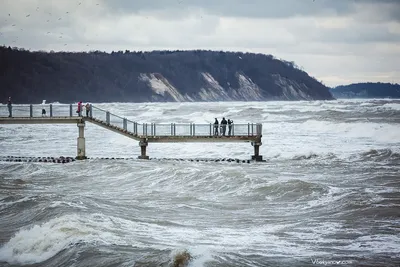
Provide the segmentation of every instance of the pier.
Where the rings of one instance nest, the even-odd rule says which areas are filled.
[[[250,158],[255,161],[263,161],[262,157],[259,153],[259,148],[262,144],[261,140],[262,136],[262,124],[258,123],[232,124],[229,131],[229,125],[226,125],[226,132],[225,136],[221,135],[222,125],[218,125],[218,134],[215,134],[215,128],[213,123],[207,124],[185,123],[166,123],[162,124],[150,123],[139,123],[117,115],[93,105],[92,105],[87,115],[84,107],[81,115],[76,113],[77,105],[67,104],[41,104],[37,105],[13,105],[11,118],[9,115],[9,111],[6,105],[0,106],[0,124],[76,124],[78,128],[77,147],[77,154],[76,159],[86,159],[86,152],[84,131],[86,123],[92,123],[106,129],[125,136],[139,142],[140,150],[139,159],[150,159],[146,152],[149,143],[160,143],[201,142],[205,143],[228,142],[248,142],[254,147],[254,153]],[[46,114],[42,114],[42,109],[46,110]]]

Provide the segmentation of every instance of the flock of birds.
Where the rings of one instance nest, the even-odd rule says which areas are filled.
[[[41,12],[41,8],[40,7],[36,7],[36,12],[38,16],[42,16],[45,15],[45,19],[47,16],[46,23],[52,24],[50,23],[56,23],[66,18],[64,17],[72,14],[78,10],[78,9],[82,4],[82,2],[77,2],[75,6],[75,10],[73,11],[65,11],[64,16],[60,16],[54,17],[52,13],[50,12]],[[5,25],[7,25],[13,27],[18,27],[18,25],[14,23],[10,25],[9,24],[13,19],[12,14],[8,12],[8,16],[6,15],[7,18],[4,21]],[[49,35],[58,35],[58,39],[63,39],[64,33],[62,32],[54,32],[48,31],[44,34]],[[7,40],[14,44],[18,41],[19,37],[17,36],[12,36],[11,35],[12,39]],[[4,39],[8,39],[5,33],[4,32],[0,32],[0,40],[4,38]],[[33,13],[25,14],[25,18],[28,19],[32,16],[37,15]],[[24,31],[24,28],[20,28],[20,31]],[[69,45],[66,43],[64,43],[64,47],[65,46]],[[101,4],[97,3],[96,5],[97,7]],[[89,43],[85,46],[89,47]]]
[[[43,10],[38,5],[36,8],[35,13],[30,13],[25,15],[25,19],[29,19],[32,17],[39,16],[42,18],[44,18],[49,25],[49,27],[45,27],[50,29],[50,25],[53,26],[58,26],[55,23],[59,22],[65,19],[65,17],[70,15],[76,12],[80,7],[83,3],[84,0],[81,0],[76,2],[74,6],[76,8],[73,10],[67,11],[61,16],[53,14],[50,12],[41,11]],[[15,30],[6,32],[2,32],[2,27],[10,26],[16,28],[21,25],[18,25],[14,23],[10,25],[10,23],[18,19],[22,18],[18,17],[13,18],[11,13],[6,14],[6,19],[0,25],[0,42],[6,41],[5,47],[11,44],[16,44],[20,40],[19,36],[14,33],[18,32]],[[43,34],[53,36],[58,36],[58,39],[63,39],[65,33],[61,32],[54,32],[46,30]],[[176,0],[177,4],[181,4],[184,0]],[[95,6],[100,6],[100,4],[96,2]],[[25,28],[20,28],[21,33]],[[67,43],[64,43],[64,47],[68,45]],[[88,47],[91,45],[87,44],[85,45]],[[21,23],[26,25],[26,22]],[[40,38],[39,36],[36,37]],[[145,18],[148,19],[148,17]]]

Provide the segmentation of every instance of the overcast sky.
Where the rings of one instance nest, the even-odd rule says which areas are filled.
[[[55,50],[82,51],[95,50],[110,51],[127,50],[198,49],[252,52],[270,54],[288,61],[293,61],[311,75],[331,86],[356,82],[373,81],[400,83],[400,0],[55,0],[0,0],[0,44],[21,47],[33,50]]]

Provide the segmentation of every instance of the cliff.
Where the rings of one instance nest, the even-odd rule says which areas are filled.
[[[339,98],[400,98],[400,84],[382,83],[356,83],[354,84],[340,86],[330,89],[330,90],[334,97]]]
[[[4,47],[0,47],[0,74],[1,98],[6,99],[11,95],[15,103],[38,103],[45,99],[49,102],[75,102],[79,100],[94,102],[155,102],[178,101],[253,101],[276,100],[329,100],[333,98],[328,88],[295,66],[293,62],[281,61],[270,55],[233,52],[197,51],[188,51],[116,52],[108,53],[97,51],[88,53],[56,52],[34,52]]]

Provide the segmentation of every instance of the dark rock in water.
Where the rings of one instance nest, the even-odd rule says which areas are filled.
[[[192,257],[188,251],[184,251],[179,253],[178,253],[174,256],[173,261],[171,266],[174,267],[187,267],[189,264],[192,258]]]

